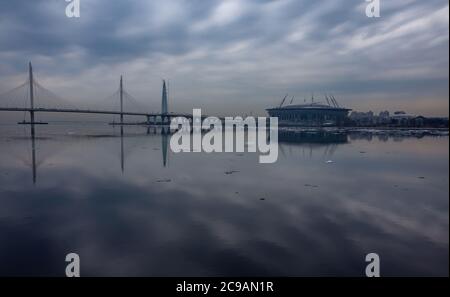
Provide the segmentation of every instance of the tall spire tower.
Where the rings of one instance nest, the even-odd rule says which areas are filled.
[[[165,80],[163,80],[162,98],[162,106],[161,113],[164,115],[168,113],[167,91],[166,84]]]

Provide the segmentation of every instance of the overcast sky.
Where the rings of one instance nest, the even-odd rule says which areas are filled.
[[[448,0],[381,0],[381,18],[368,18],[365,14],[366,2],[362,0],[231,0],[227,1],[197,0],[81,0],[81,18],[67,18],[65,14],[66,1],[62,0],[0,0],[0,94],[26,80],[27,61],[33,61],[37,80],[47,88],[73,102],[103,99],[118,89],[119,76],[123,74],[127,91],[155,111],[160,110],[161,78],[168,78],[170,87],[169,110],[189,113],[193,107],[201,107],[207,114],[228,115],[251,113],[263,115],[265,108],[277,105],[286,93],[295,96],[294,102],[301,103],[314,92],[317,101],[321,100],[324,93],[332,93],[342,105],[361,111],[400,110],[423,115],[448,115],[449,75],[449,29]]]

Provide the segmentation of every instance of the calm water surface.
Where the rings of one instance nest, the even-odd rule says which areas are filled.
[[[49,275],[64,276],[66,253],[77,252],[81,259],[81,275],[89,276],[364,276],[365,254],[376,251],[381,257],[381,275],[448,275],[449,235],[449,137],[393,137],[372,135],[368,133],[281,133],[278,161],[274,164],[259,164],[255,153],[173,153],[167,147],[169,136],[141,127],[126,127],[122,138],[119,129],[104,125],[50,125],[37,127],[34,160],[29,128],[15,125],[2,125],[0,129],[0,275]]]

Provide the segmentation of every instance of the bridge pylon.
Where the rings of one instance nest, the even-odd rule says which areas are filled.
[[[35,123],[34,118],[34,86],[33,71],[31,62],[29,62],[29,84],[30,108],[30,121],[33,125],[34,121]]]
[[[123,78],[121,74],[120,79],[120,114],[121,112],[120,117],[120,122],[122,126],[123,124]]]
[[[34,133],[34,125],[37,124],[47,124],[49,123],[41,122],[36,122],[35,119],[35,112],[34,101],[35,97],[34,88],[35,83],[34,79],[32,63],[30,62],[29,61],[28,73],[29,77],[28,80],[30,105],[29,109],[25,109],[30,113],[30,121],[28,122],[24,121],[18,123],[21,124],[30,124],[32,133]]]

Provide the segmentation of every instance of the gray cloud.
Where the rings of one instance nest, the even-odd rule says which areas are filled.
[[[160,85],[162,77],[169,78],[171,83],[171,106],[174,111],[188,111],[193,107],[202,107],[207,113],[230,114],[251,112],[263,114],[266,107],[277,104],[280,96],[288,92],[301,101],[314,91],[319,98],[323,92],[333,92],[341,103],[355,109],[405,109],[412,113],[448,115],[448,47],[449,22],[447,0],[417,1],[413,0],[381,1],[381,19],[368,19],[364,12],[366,3],[362,0],[332,0],[312,1],[290,0],[263,1],[253,0],[205,1],[195,0],[151,1],[137,0],[131,1],[81,0],[81,19],[68,19],[64,13],[66,4],[63,0],[17,1],[2,1],[0,15],[0,91],[6,91],[24,80],[27,60],[34,61],[38,79],[47,87],[73,101],[104,97],[115,91],[119,74],[125,74],[127,90],[155,110],[159,108]]]

